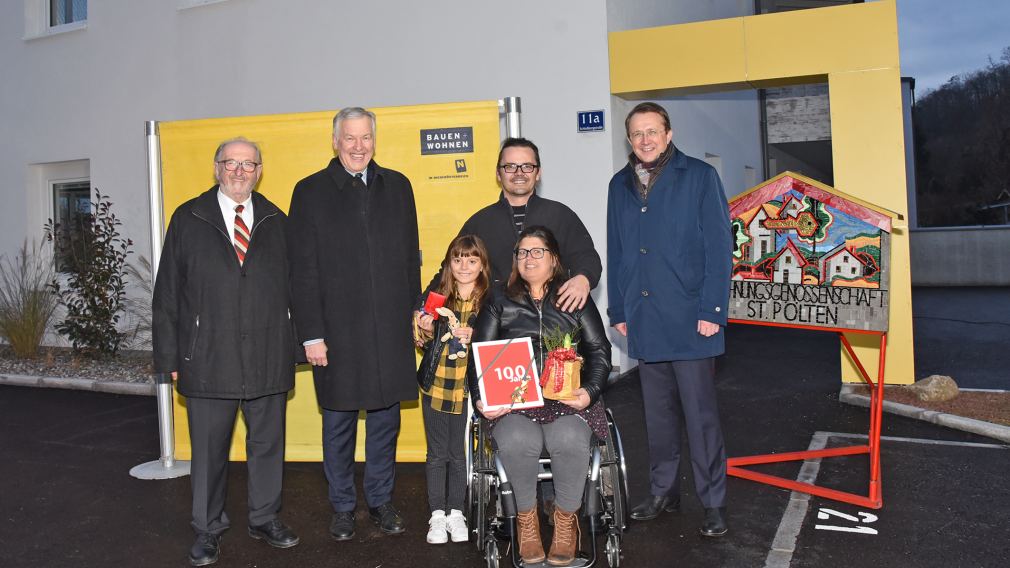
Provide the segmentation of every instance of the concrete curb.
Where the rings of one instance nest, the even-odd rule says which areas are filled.
[[[154,384],[142,383],[135,383],[120,381],[103,381],[91,379],[68,378],[22,375],[0,374],[0,385],[71,389],[117,394],[149,396],[155,396],[156,389]]]
[[[981,435],[1010,443],[1010,427],[921,408],[909,405],[887,401],[885,392],[885,399],[883,403],[883,410],[887,412],[910,418],[921,420],[942,426]],[[869,407],[869,396],[856,394],[854,385],[843,384],[839,394],[839,401],[852,405],[864,407]]]

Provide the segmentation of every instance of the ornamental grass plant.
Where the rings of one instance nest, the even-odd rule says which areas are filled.
[[[55,270],[49,255],[44,252],[44,248],[34,243],[30,247],[26,239],[13,258],[5,256],[0,257],[0,334],[10,346],[15,356],[24,359],[37,357],[40,345],[58,304],[58,298],[52,293],[50,286]]]

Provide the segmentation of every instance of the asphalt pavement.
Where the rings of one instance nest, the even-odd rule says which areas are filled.
[[[833,567],[871,568],[892,567],[1008,566],[1010,514],[1010,448],[994,440],[898,416],[884,415],[882,452],[883,508],[874,510],[798,494],[734,477],[729,480],[728,536],[706,540],[696,534],[701,514],[687,467],[682,467],[682,513],[632,525],[625,538],[622,566]],[[0,567],[187,566],[187,552],[193,537],[189,524],[189,480],[141,481],[128,476],[129,468],[155,458],[158,452],[157,414],[154,398],[54,389],[0,386]],[[839,344],[831,334],[736,325],[727,331],[727,355],[719,359],[717,383],[728,453],[735,456],[802,450],[819,443],[829,447],[866,442],[868,411],[838,402]],[[358,534],[352,542],[334,543],[326,533],[330,516],[324,475],[319,463],[287,463],[282,517],[303,539],[295,549],[276,550],[244,534],[246,465],[232,463],[227,508],[234,525],[222,540],[221,567],[386,566],[483,566],[483,559],[472,544],[426,545],[426,511],[423,464],[398,464],[395,502],[408,521],[406,534],[386,537],[369,523],[363,506],[358,509]],[[917,375],[949,373],[967,388],[1009,388],[1010,298],[1007,289],[957,290],[917,290],[914,295]],[[638,378],[632,372],[604,395],[625,437],[632,503],[645,496],[648,471]],[[817,484],[856,493],[866,491],[868,457],[852,456],[814,462]],[[801,462],[761,465],[760,471],[795,479]]]

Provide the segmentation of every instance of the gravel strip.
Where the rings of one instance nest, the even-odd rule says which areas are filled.
[[[16,359],[8,346],[0,346],[0,375],[15,376],[28,376],[82,380],[88,380],[96,382],[114,382],[144,384],[154,384],[151,374],[152,357],[150,351],[125,351],[113,358],[96,360],[82,357],[76,357],[70,348],[43,347],[37,359]]]
[[[888,401],[885,394],[885,399],[883,403],[883,411],[911,418],[925,421],[942,426],[982,435],[1010,443],[1010,427],[983,421],[925,409],[905,404]],[[843,384],[839,394],[839,400],[845,403],[869,408],[869,397],[861,394],[856,394],[856,389],[853,385]]]

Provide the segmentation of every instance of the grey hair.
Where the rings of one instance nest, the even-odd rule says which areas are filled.
[[[262,162],[261,152],[259,146],[254,142],[244,137],[240,136],[234,138],[228,139],[220,143],[215,152],[214,159],[215,163],[220,160],[221,155],[225,148],[229,145],[238,143],[245,144],[253,148],[255,152],[257,162]]]
[[[355,119],[367,117],[371,120],[372,130],[374,136],[376,128],[376,118],[374,113],[362,107],[347,107],[340,110],[335,116],[333,120],[333,133],[335,137],[338,133],[342,122],[347,119]]]

